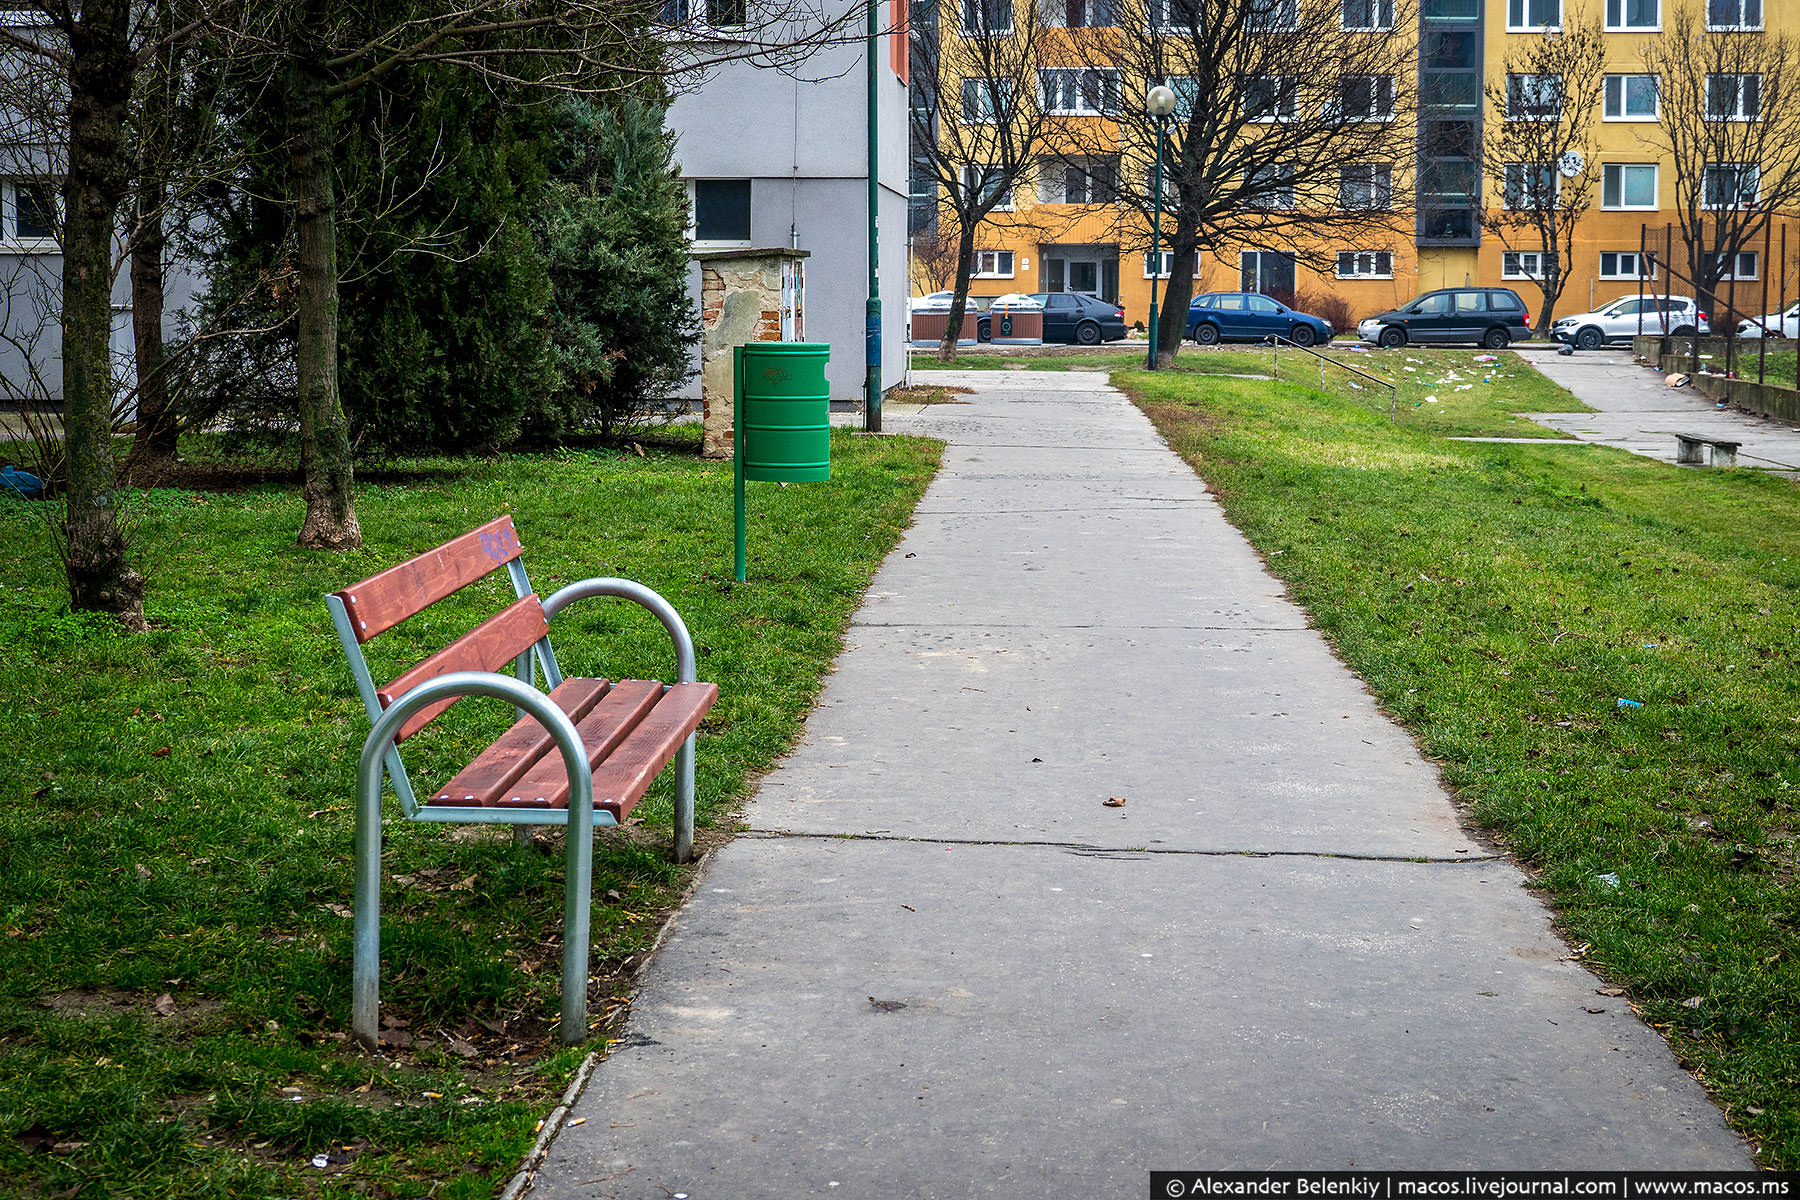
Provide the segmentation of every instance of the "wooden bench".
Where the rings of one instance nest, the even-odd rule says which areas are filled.
[[[1701,435],[1674,433],[1677,443],[1676,463],[1682,465],[1697,465],[1719,467],[1733,467],[1736,463],[1736,454],[1741,442]]]
[[[567,1045],[584,1040],[593,826],[620,824],[671,759],[676,759],[674,858],[687,862],[693,849],[695,731],[717,698],[716,684],[697,682],[693,642],[678,612],[653,590],[627,579],[595,578],[568,585],[542,601],[531,589],[512,519],[505,516],[326,598],[372,726],[359,760],[357,790],[353,1035],[371,1049],[378,1039],[381,844],[383,781],[390,778],[404,818],[424,822],[561,825],[567,828],[561,1037]],[[676,683],[563,676],[548,636],[549,622],[572,602],[603,595],[639,602],[661,621],[675,645]],[[384,686],[374,681],[362,648],[366,642],[504,566],[518,600]],[[503,698],[517,709],[518,721],[462,771],[419,803],[398,748],[463,695]]]

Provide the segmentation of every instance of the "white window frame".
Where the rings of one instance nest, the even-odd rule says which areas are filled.
[[[1340,165],[1338,187],[1338,206],[1342,211],[1365,212],[1389,211],[1393,206],[1393,172],[1391,163],[1358,163]],[[1349,188],[1365,188],[1369,198],[1368,203],[1356,204],[1346,203],[1346,193]],[[1367,179],[1354,180],[1348,176],[1352,172],[1366,173]]]
[[[1701,208],[1709,210],[1754,208],[1760,203],[1760,165],[1752,163],[1707,163],[1703,170]],[[1737,173],[1738,181],[1735,198],[1727,203],[1710,198],[1716,193],[1712,183],[1715,173],[1730,170]],[[1746,200],[1742,184],[1744,172],[1750,172],[1755,185],[1754,194]]]
[[[1014,279],[1015,252],[1011,250],[977,250],[972,253],[970,278],[975,279]]]
[[[1068,7],[1064,0],[1039,0],[1040,23],[1049,28],[1114,28],[1121,24],[1120,0],[1081,0],[1082,18],[1080,24],[1072,25],[1068,24]]]
[[[0,178],[0,249],[15,253],[46,253],[60,251],[60,245],[55,233],[61,214],[61,197],[58,187],[49,179]],[[18,199],[21,186],[38,189],[50,207],[51,233],[46,236],[22,237],[18,231]]]
[[[1562,0],[1547,0],[1555,9],[1554,19],[1548,22],[1530,23],[1531,9],[1534,4],[1546,2],[1546,0],[1507,0],[1507,21],[1506,28],[1508,32],[1539,32],[1547,30],[1560,30],[1562,26]]]
[[[1611,32],[1661,32],[1661,16],[1663,0],[1649,0],[1656,10],[1656,18],[1650,24],[1631,24],[1626,22],[1627,6],[1630,0],[1605,0],[1605,10],[1603,16],[1605,30]]]
[[[1395,24],[1395,0],[1340,0],[1340,26],[1344,31],[1366,32],[1391,31]],[[1362,23],[1351,18],[1349,9],[1353,6],[1372,15],[1374,23]]]
[[[1260,181],[1255,177],[1262,172],[1273,173],[1273,182],[1279,184],[1285,175],[1285,194],[1268,195],[1250,198],[1245,201],[1247,207],[1272,211],[1287,211],[1296,208],[1295,178],[1297,171],[1293,162],[1275,162],[1247,170],[1246,187],[1261,187]]]
[[[1504,117],[1507,121],[1528,121],[1553,122],[1561,119],[1567,99],[1567,89],[1561,76],[1526,73],[1509,73],[1506,77],[1506,101]],[[1540,91],[1545,85],[1540,82],[1525,82],[1553,80],[1555,105],[1554,111],[1535,111],[1544,99]]]
[[[1508,211],[1538,211],[1555,204],[1560,194],[1561,176],[1553,163],[1504,163],[1504,178],[1502,190],[1502,205]],[[1526,191],[1530,184],[1527,171],[1535,171],[1540,185],[1547,181],[1550,185],[1550,195],[1547,199],[1535,198],[1532,203],[1514,203],[1526,199]]]
[[[1709,120],[1746,122],[1759,119],[1762,107],[1763,79],[1759,73],[1710,73],[1706,76],[1705,117]],[[1715,106],[1716,93],[1724,88],[1730,89],[1730,102],[1728,109]],[[1752,89],[1756,95],[1754,107],[1746,106]],[[1750,79],[1755,81],[1754,87],[1747,86]]]
[[[1108,205],[1116,203],[1119,195],[1119,160],[1110,156],[1087,156],[1069,159],[1047,158],[1039,161],[1037,194],[1040,204]],[[1069,178],[1071,172],[1079,173],[1082,179],[1078,198],[1071,193]]]
[[[1764,27],[1766,0],[1702,0],[1706,7],[1706,27],[1708,31],[1761,31]],[[1737,18],[1734,22],[1715,23],[1713,19],[1714,5],[1721,2],[1731,4],[1737,13]],[[1755,20],[1751,21],[1745,19],[1746,10],[1754,8]]]
[[[1602,165],[1602,176],[1601,207],[1603,211],[1652,211],[1657,209],[1660,190],[1660,169],[1656,163],[1608,163]],[[1625,203],[1627,171],[1650,170],[1653,183],[1651,203],[1638,205]],[[1618,180],[1617,189],[1620,203],[1608,205],[1605,200],[1606,190],[1606,179],[1609,174],[1615,175]]]
[[[1008,106],[1012,100],[1011,91],[1012,81],[1008,79],[997,79],[985,77],[967,77],[960,82],[958,122],[967,126],[996,124],[999,119],[999,109]],[[972,116],[969,104],[971,94],[971,85],[976,85],[972,93],[983,102]]]
[[[1298,29],[1300,0],[1255,0],[1256,9],[1248,12],[1246,27],[1253,33],[1290,32]]]
[[[1143,257],[1144,279],[1152,278],[1150,270],[1152,253],[1158,255],[1163,268],[1153,277],[1167,280],[1172,272],[1175,250],[1161,250],[1159,251],[1145,251]],[[1200,252],[1196,250],[1194,256],[1194,262],[1192,276],[1197,280],[1200,276]]]
[[[1205,0],[1149,0],[1150,22],[1153,29],[1163,32],[1178,32],[1186,30],[1203,18],[1201,7]],[[1178,20],[1176,12],[1178,8],[1182,10]]]
[[[1393,279],[1392,263],[1393,257],[1391,251],[1368,251],[1342,250],[1337,253],[1336,279]],[[1387,269],[1382,271],[1383,258]]]
[[[959,32],[965,37],[981,37],[1012,34],[1016,24],[1016,19],[1013,9],[1013,0],[958,0]],[[1005,24],[985,28],[970,23],[971,14],[978,20],[984,20],[990,9],[997,14],[1004,14]]]
[[[1543,280],[1543,251],[1520,251],[1504,250],[1502,254],[1501,276],[1503,280],[1526,280],[1537,282]]]
[[[1246,119],[1254,123],[1287,123],[1298,118],[1298,78],[1291,75],[1260,75],[1251,78],[1242,92]],[[1259,112],[1252,111],[1251,100],[1265,86],[1270,89],[1266,94],[1274,101],[1269,109]]]
[[[702,177],[685,179],[689,214],[687,233],[689,241],[694,248],[703,250],[748,248],[754,245],[755,184],[753,180],[730,177]],[[698,228],[697,185],[703,182],[742,182],[750,184],[751,206],[751,234],[741,239],[700,239]]]
[[[1602,120],[1608,122],[1629,122],[1633,123],[1654,122],[1660,120],[1660,79],[1656,74],[1636,73],[1609,73],[1604,76],[1603,91]],[[1632,114],[1627,111],[1627,98],[1631,80],[1651,80],[1652,110],[1648,115]]]
[[[1055,116],[1116,115],[1122,103],[1122,76],[1119,70],[1111,68],[1042,68],[1038,73],[1040,103],[1044,114]],[[1099,107],[1090,105],[1089,77],[1100,100]]]
[[[1385,123],[1394,121],[1394,107],[1395,87],[1393,75],[1341,75],[1338,82],[1337,103],[1343,118],[1373,123]],[[1369,86],[1369,104],[1360,111],[1352,111],[1346,102],[1346,96],[1353,81],[1366,81]]]
[[[962,176],[965,189],[974,189],[983,185],[983,178],[987,173],[999,171],[999,168],[986,168],[967,164],[963,166]],[[1013,186],[1008,186],[1001,194],[1001,199],[990,211],[1009,212],[1014,210],[1015,199]]]
[[[1719,282],[1755,281],[1760,279],[1760,256],[1757,250],[1739,250],[1733,256],[1736,260],[1731,269],[1719,277]],[[1709,265],[1718,255],[1714,252],[1704,252],[1703,261]]]
[[[665,24],[703,36],[710,32],[729,33],[740,31],[749,26],[750,0],[707,0],[664,0],[661,15]],[[743,20],[735,22],[713,20],[715,7],[722,8],[730,6],[741,7]]]
[[[1653,280],[1657,278],[1655,262],[1648,254],[1635,250],[1623,251],[1599,251],[1597,277],[1601,279],[1617,279],[1634,280],[1642,278]],[[1629,270],[1624,269],[1622,262],[1628,258],[1633,262]],[[1642,265],[1649,265],[1648,273],[1640,274]],[[1612,261],[1612,271],[1607,270],[1609,257]]]

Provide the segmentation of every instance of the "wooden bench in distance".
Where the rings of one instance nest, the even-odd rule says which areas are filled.
[[[1736,453],[1742,442],[1701,435],[1674,433],[1677,443],[1676,464],[1681,465],[1696,465],[1718,467],[1734,467],[1736,463]]]
[[[561,1039],[568,1045],[584,1040],[593,825],[621,824],[666,765],[676,763],[674,858],[687,862],[693,849],[695,731],[717,698],[716,684],[697,682],[693,642],[679,614],[659,594],[632,580],[596,578],[569,585],[543,601],[532,591],[511,517],[503,517],[326,598],[372,726],[358,765],[353,1032],[359,1042],[373,1049],[378,1038],[381,836],[384,779],[391,779],[403,816],[411,821],[565,826],[567,830]],[[551,619],[576,600],[602,596],[629,598],[655,614],[673,639],[676,682],[564,677],[548,636]],[[362,648],[366,642],[504,566],[518,600],[384,686],[375,683]],[[516,723],[462,771],[418,803],[398,747],[460,698],[471,694],[505,699],[521,713]]]

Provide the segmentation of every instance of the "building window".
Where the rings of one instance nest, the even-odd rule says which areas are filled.
[[[1657,31],[1660,27],[1659,0],[1606,0],[1605,24],[1606,30],[1641,31]]]
[[[1657,209],[1657,166],[1653,164],[1605,164],[1602,169],[1602,208],[1616,210]]]
[[[1377,211],[1389,209],[1392,201],[1392,177],[1391,166],[1384,164],[1351,164],[1340,167],[1338,198],[1339,208],[1348,211]]]
[[[1757,252],[1748,251],[1735,253],[1720,254],[1709,252],[1702,255],[1702,271],[1709,274],[1723,262],[1723,268],[1718,276],[1719,281],[1734,281],[1757,280],[1759,264]]]
[[[1291,76],[1256,76],[1251,79],[1244,91],[1244,108],[1247,119],[1260,122],[1292,121],[1298,115],[1297,80]]]
[[[1152,278],[1151,269],[1153,263],[1160,264],[1154,278],[1168,279],[1172,272],[1175,252],[1170,250],[1146,252],[1144,256],[1144,278]],[[1200,254],[1196,250],[1194,257],[1192,276],[1197,279],[1200,274]]]
[[[999,167],[982,168],[973,166],[964,166],[962,172],[963,186],[968,197],[974,204],[984,204],[991,198],[995,200],[991,210],[1000,211],[1011,211],[1013,207],[1012,189],[1005,179],[1005,172]]]
[[[1261,32],[1293,31],[1298,27],[1299,15],[1299,0],[1251,0],[1248,16],[1248,26],[1252,31]]]
[[[1557,194],[1557,173],[1550,163],[1509,163],[1505,165],[1503,196],[1504,206],[1510,210],[1543,210],[1554,206]]]
[[[1113,27],[1119,24],[1118,0],[1043,0],[1040,9],[1046,26],[1069,28],[1098,27]]]
[[[1502,279],[1542,280],[1544,266],[1542,252],[1506,251],[1502,253]]]
[[[1341,0],[1341,25],[1344,30],[1389,30],[1394,26],[1395,20],[1394,0]]]
[[[1294,188],[1295,166],[1290,163],[1271,163],[1246,171],[1244,203],[1249,207],[1276,210],[1295,208],[1295,193]]]
[[[1707,25],[1710,30],[1760,30],[1763,26],[1763,0],[1707,0]]]
[[[0,184],[0,243],[14,249],[35,250],[56,249],[57,202],[58,198],[53,184],[37,180],[2,180]]]
[[[1755,120],[1760,114],[1762,77],[1756,74],[1708,74],[1706,81],[1706,115],[1710,120]]]
[[[1380,251],[1341,251],[1337,254],[1336,277],[1342,279],[1371,278],[1392,279],[1392,252]]]
[[[1012,102],[1012,81],[1007,79],[969,78],[961,82],[961,115],[963,124],[992,124],[1009,117],[1014,106]]]
[[[961,0],[961,32],[966,36],[979,36],[985,34],[1010,33],[1013,28],[1012,0]]]
[[[1650,74],[1609,74],[1604,77],[1603,117],[1610,121],[1653,121],[1659,118],[1658,77]]]
[[[1387,75],[1348,75],[1340,77],[1338,91],[1338,104],[1343,117],[1350,120],[1369,121],[1391,121],[1394,114],[1394,79]]]
[[[1152,26],[1156,29],[1164,31],[1193,31],[1202,28],[1201,0],[1149,0],[1150,15]]]
[[[1110,204],[1116,201],[1118,190],[1118,162],[1116,158],[1097,157],[1066,160],[1047,159],[1039,162],[1039,201],[1046,203],[1090,204]]]
[[[1537,30],[1561,27],[1561,0],[1508,0],[1508,30]]]
[[[1119,71],[1107,69],[1046,69],[1039,72],[1043,110],[1050,115],[1102,115],[1118,113],[1121,101],[1121,79]]]
[[[692,181],[694,226],[693,235],[695,243],[746,246],[751,244],[751,180],[698,179]]]
[[[1654,262],[1637,252],[1601,252],[1599,256],[1599,277],[1603,279],[1629,279],[1648,278],[1653,280],[1656,276]]]
[[[1755,164],[1709,164],[1704,168],[1702,205],[1709,208],[1732,208],[1755,207],[1760,191],[1760,167]]]
[[[1563,102],[1563,82],[1560,76],[1543,74],[1508,74],[1506,82],[1506,117],[1511,120],[1554,120],[1560,118]]]
[[[697,24],[708,29],[733,29],[743,27],[748,24],[747,0],[664,0],[661,11],[663,23],[674,26]]]
[[[1009,250],[979,250],[974,252],[971,263],[971,277],[983,279],[1011,279],[1014,275],[1014,252]]]

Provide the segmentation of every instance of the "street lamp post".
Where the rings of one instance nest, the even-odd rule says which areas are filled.
[[[1157,144],[1153,182],[1153,226],[1150,268],[1152,291],[1148,322],[1149,343],[1147,369],[1157,369],[1158,341],[1158,281],[1162,264],[1160,254],[1160,217],[1163,195],[1162,179],[1164,143],[1167,117],[1173,112],[1176,101],[1175,93],[1167,86],[1159,85],[1150,89],[1146,96],[1146,109],[1157,121]]]

